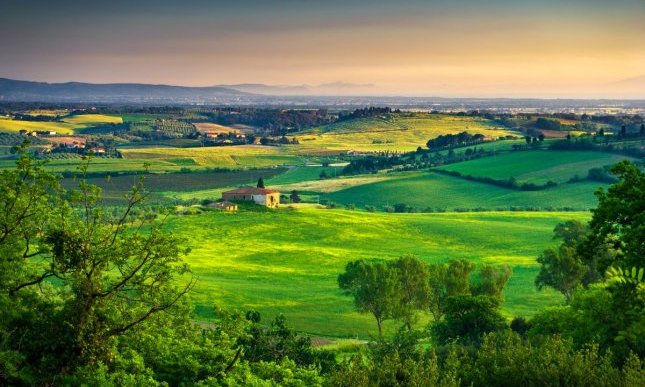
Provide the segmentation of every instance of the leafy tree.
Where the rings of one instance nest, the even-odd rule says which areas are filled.
[[[539,274],[536,278],[535,283],[538,288],[551,287],[561,292],[565,297],[568,303],[574,291],[582,283],[589,270],[582,260],[578,252],[578,246],[582,243],[589,233],[589,228],[584,224],[578,221],[571,220],[559,224],[555,226],[553,239],[562,241],[561,245],[556,249],[550,248],[546,250],[538,257],[537,261],[541,265]]]
[[[625,268],[642,267],[642,261],[645,256],[645,210],[645,175],[640,168],[628,161],[623,161],[612,167],[611,172],[619,178],[618,182],[607,189],[599,189],[596,193],[598,200],[598,207],[592,211],[593,215],[589,224],[590,232],[588,237],[580,246],[579,251],[585,264],[589,266],[596,280],[602,277],[610,265]]]
[[[467,260],[462,259],[460,260],[450,260],[448,264],[446,283],[447,293],[451,296],[470,294],[470,274],[475,271],[475,264]]]
[[[379,336],[382,337],[382,324],[384,320],[398,317],[400,310],[400,306],[401,292],[400,283],[396,275],[385,262],[379,261],[369,261],[360,260],[349,262],[346,267],[345,272],[339,275],[338,280],[339,287],[354,297],[355,305],[358,311],[362,312],[371,313],[376,320]]]
[[[39,284],[54,275],[51,264],[38,264],[33,262],[41,261],[48,255],[48,249],[39,243],[48,231],[54,209],[61,204],[62,189],[57,178],[44,170],[44,164],[33,159],[24,152],[24,148],[17,148],[20,153],[15,170],[4,170],[0,172],[0,206],[4,210],[0,212],[0,290],[5,298],[11,296],[21,289]]]
[[[587,272],[587,268],[579,257],[575,248],[564,244],[557,249],[547,249],[538,257],[537,261],[540,265],[540,271],[535,280],[535,284],[540,290],[546,287],[554,288],[563,294],[568,303],[576,288],[581,285],[583,279]]]
[[[181,286],[177,280],[190,271],[180,260],[186,252],[172,235],[161,232],[164,222],[132,216],[133,209],[143,201],[146,195],[136,186],[130,193],[126,207],[120,217],[114,218],[99,206],[100,190],[81,180],[78,190],[62,194],[57,185],[55,177],[43,171],[41,166],[24,154],[20,157],[17,171],[3,172],[0,201],[4,210],[2,220],[4,233],[0,240],[3,274],[0,284],[2,302],[17,311],[28,299],[46,303],[27,325],[19,314],[3,313],[4,329],[22,340],[14,342],[40,372],[52,375],[69,373],[77,367],[96,365],[109,360],[117,338],[136,328],[154,315],[172,308],[193,285],[192,280]],[[56,287],[49,287],[45,280],[56,277]],[[37,264],[31,265],[27,259],[37,259]],[[87,163],[80,170],[86,172]]]
[[[329,177],[325,170],[322,170],[319,175],[319,178],[322,179],[327,179]]]
[[[259,324],[259,316],[253,316],[253,322],[247,330],[248,334],[240,340],[243,348],[244,359],[253,362],[262,361],[280,363],[287,358],[294,361],[296,365],[306,367],[315,367],[326,372],[330,371],[335,362],[333,353],[321,350],[316,350],[312,347],[311,338],[300,334],[286,325],[286,318],[282,315],[278,315],[271,323],[269,327],[265,327]]]
[[[496,299],[482,295],[478,296],[462,295],[447,298],[445,312],[445,319],[435,323],[431,327],[433,338],[438,344],[445,344],[453,342],[468,345],[477,345],[481,342],[483,334],[500,330],[506,327],[505,320],[499,311],[500,304]]]
[[[430,290],[429,283],[429,273],[428,266],[422,261],[416,257],[411,255],[406,255],[390,263],[390,267],[394,270],[396,276],[399,282],[401,291],[400,298],[400,310],[404,323],[408,330],[412,330],[412,326],[416,319],[416,311],[426,309],[428,302]]]
[[[265,184],[263,179],[264,178],[260,177],[257,183],[257,188],[265,188]]]
[[[444,264],[434,264],[429,266],[428,270],[429,272],[429,291],[428,308],[434,319],[434,321],[440,321],[444,314],[445,301],[449,295],[448,292],[447,281],[446,281],[448,269],[448,265]]]
[[[504,300],[503,292],[512,274],[511,268],[507,265],[497,267],[493,265],[485,265],[480,268],[478,281],[472,284],[472,295],[485,295],[494,298],[501,302]]]
[[[475,269],[475,265],[469,261],[465,260],[452,260],[447,264],[435,264],[429,266],[429,290],[428,307],[435,321],[439,321],[444,316],[446,301],[448,297],[460,295],[466,295],[470,294],[470,275]]]

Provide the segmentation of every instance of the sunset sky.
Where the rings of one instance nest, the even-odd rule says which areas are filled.
[[[0,77],[38,81],[133,82],[200,86],[241,83],[259,83],[289,85],[341,82],[376,85],[367,91],[361,89],[356,92],[388,95],[514,97],[645,98],[645,0],[553,0],[531,1],[489,0],[411,1],[347,0],[217,1],[209,0],[79,1],[3,0],[0,4]]]

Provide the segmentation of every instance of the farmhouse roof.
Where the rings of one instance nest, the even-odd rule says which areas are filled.
[[[244,187],[240,188],[224,192],[222,193],[225,194],[248,194],[252,195],[263,194],[268,194],[279,193],[279,191],[270,189],[263,188],[247,187]]]

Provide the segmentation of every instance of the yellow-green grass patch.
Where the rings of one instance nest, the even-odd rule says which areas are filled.
[[[77,125],[69,123],[63,122],[30,121],[15,120],[4,117],[0,117],[0,131],[15,132],[19,132],[20,130],[33,131],[53,131],[59,134],[73,134],[74,129],[77,129]]]
[[[118,124],[123,122],[122,116],[118,116],[99,114],[77,114],[64,118],[63,121],[70,124],[87,127],[99,124],[112,123]]]
[[[167,227],[177,235],[186,239],[186,244],[193,249],[187,259],[198,279],[197,287],[190,297],[195,304],[199,319],[211,318],[213,305],[242,310],[254,309],[260,311],[265,322],[280,313],[284,313],[290,324],[303,332],[324,336],[364,338],[377,332],[372,316],[355,313],[352,299],[338,289],[336,280],[348,261],[365,258],[393,259],[404,254],[414,254],[429,263],[445,262],[450,259],[467,259],[477,263],[510,264],[514,272],[507,289],[503,311],[508,318],[518,315],[529,316],[545,306],[560,304],[564,299],[554,291],[536,291],[533,281],[539,269],[535,259],[544,248],[553,245],[552,230],[557,223],[570,219],[587,220],[589,213],[500,213],[391,214],[305,208],[262,212],[214,213],[172,218]],[[393,332],[396,324],[387,324],[387,332]]]
[[[292,164],[304,165],[305,161],[302,157],[290,154],[285,148],[253,145],[242,145],[240,146],[205,147],[185,148],[168,148],[162,147],[140,148],[125,148],[119,149],[125,158],[130,158],[152,160],[179,160],[184,159],[193,161],[195,165],[203,167],[243,168],[252,167],[266,167]]]
[[[375,117],[348,120],[313,129],[309,131],[295,135],[302,144],[338,150],[380,151],[387,150],[413,150],[420,146],[424,147],[428,140],[440,135],[451,134],[466,131],[473,134],[478,133],[482,134],[489,138],[498,138],[502,136],[517,134],[490,120],[478,117],[472,117],[452,116],[436,114],[419,113],[417,114],[392,114],[388,119]]]

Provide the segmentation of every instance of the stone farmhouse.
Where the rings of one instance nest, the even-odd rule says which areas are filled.
[[[223,200],[228,201],[252,201],[259,205],[265,206],[271,208],[276,208],[279,206],[280,198],[280,191],[265,188],[245,187],[228,191],[222,193]]]

